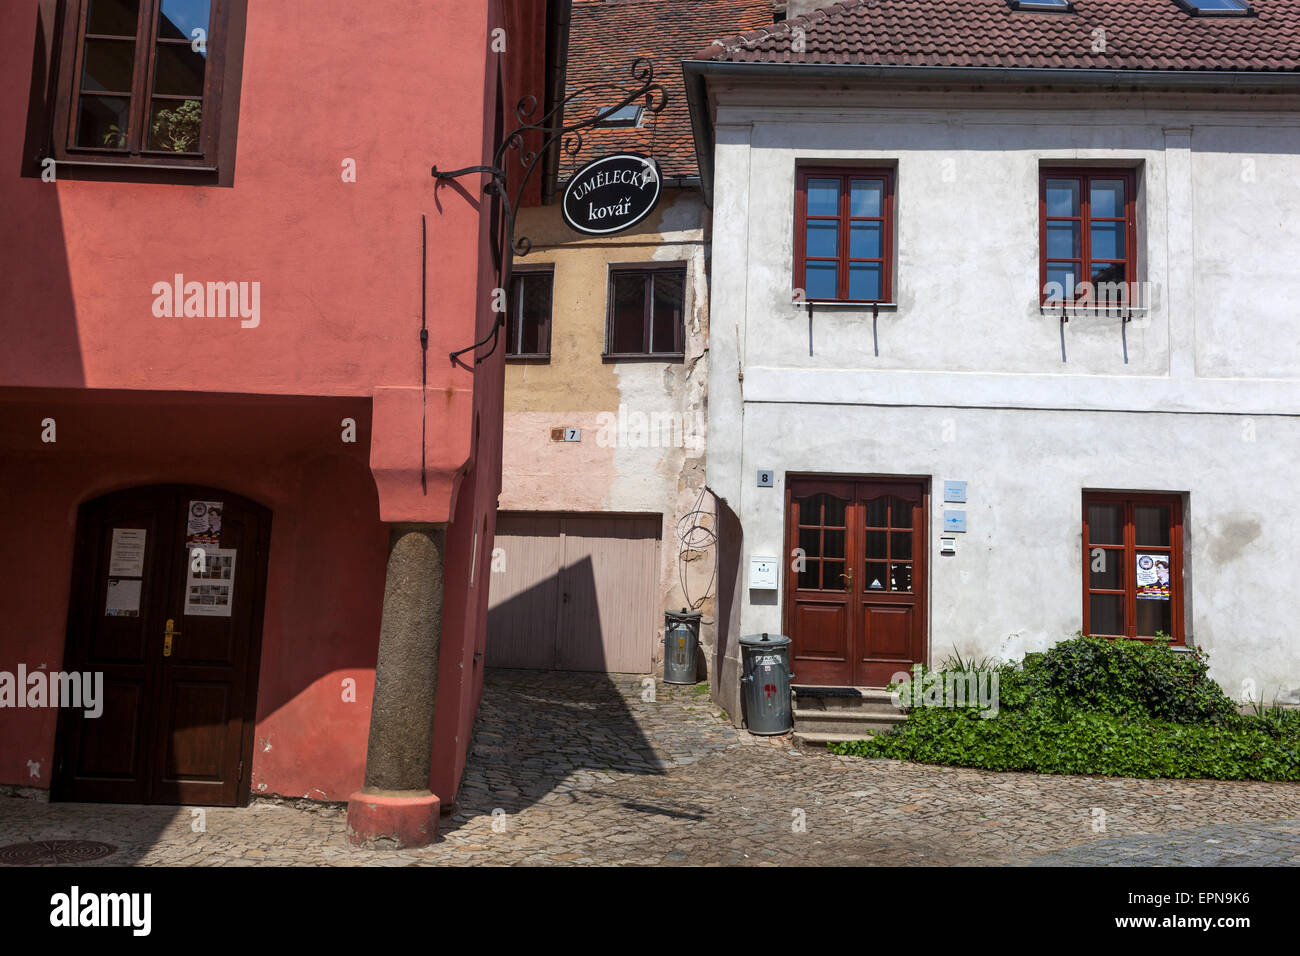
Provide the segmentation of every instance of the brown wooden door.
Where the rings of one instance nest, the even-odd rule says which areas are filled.
[[[119,492],[82,505],[79,516],[64,671],[104,672],[103,713],[93,719],[77,708],[61,711],[54,795],[57,799],[109,802],[234,805],[246,797],[270,523],[269,511],[230,492],[193,486],[160,486]]]
[[[882,479],[793,479],[788,483],[787,538],[789,551],[801,558],[787,574],[786,627],[792,639],[792,668],[799,684],[883,687],[896,674],[925,659],[928,489],[924,480]]]

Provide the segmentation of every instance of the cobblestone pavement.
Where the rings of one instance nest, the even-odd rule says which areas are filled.
[[[1251,823],[1205,827],[1190,830],[1110,839],[1047,854],[1034,861],[1034,865],[1061,866],[1092,866],[1117,864],[1136,867],[1170,865],[1189,866],[1245,866],[1300,865],[1300,818],[1269,823]]]
[[[58,804],[0,797],[0,846],[32,840],[79,839],[106,841],[119,848],[103,865],[293,865],[659,864],[678,865],[938,864],[1122,865],[1300,863],[1300,785],[1245,782],[1147,780],[998,773],[800,752],[787,738],[757,738],[729,726],[701,686],[680,688],[658,682],[654,701],[643,700],[643,677],[489,671],[477,730],[457,809],[442,821],[442,840],[422,850],[358,850],[346,843],[344,810],[336,805],[307,810],[263,800],[243,809],[207,808],[203,832],[195,832],[193,808]]]

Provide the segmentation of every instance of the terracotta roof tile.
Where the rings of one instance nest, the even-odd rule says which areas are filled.
[[[603,153],[624,150],[646,153],[658,159],[665,176],[697,176],[698,167],[680,63],[715,37],[732,35],[772,21],[771,0],[574,0],[572,7],[566,85],[566,95],[594,85],[616,84],[630,90],[636,86],[629,71],[636,56],[650,58],[656,80],[668,93],[668,105],[657,115],[647,114],[640,129],[595,129],[584,133],[584,148],[576,159],[563,155],[559,178],[564,179],[578,167]],[[564,120],[571,123],[618,103],[615,91],[607,89],[570,108]]]
[[[1300,71],[1300,0],[1252,0],[1255,15],[1244,17],[1200,17],[1191,15],[1172,0],[1074,0],[1074,13],[1014,10],[1006,0],[841,0],[806,15],[760,30],[737,34],[698,50],[693,58],[758,63],[784,63],[1206,71]],[[793,52],[793,37],[801,30],[804,50]]]

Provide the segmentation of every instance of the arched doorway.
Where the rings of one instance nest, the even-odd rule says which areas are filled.
[[[247,802],[271,516],[269,510],[241,496],[204,486],[164,485],[119,491],[85,503],[79,509],[63,672],[102,673],[102,712],[95,718],[74,707],[60,712],[52,793],[53,799],[96,802],[237,805]]]

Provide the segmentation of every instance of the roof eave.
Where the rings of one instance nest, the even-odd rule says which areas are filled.
[[[932,66],[739,62],[695,59],[682,61],[682,66],[705,202],[712,206],[714,132],[708,111],[707,76],[732,76],[869,81],[874,80],[1046,85],[1061,88],[1122,88],[1252,89],[1300,91],[1300,72],[1174,70],[1119,70],[1111,69]]]

